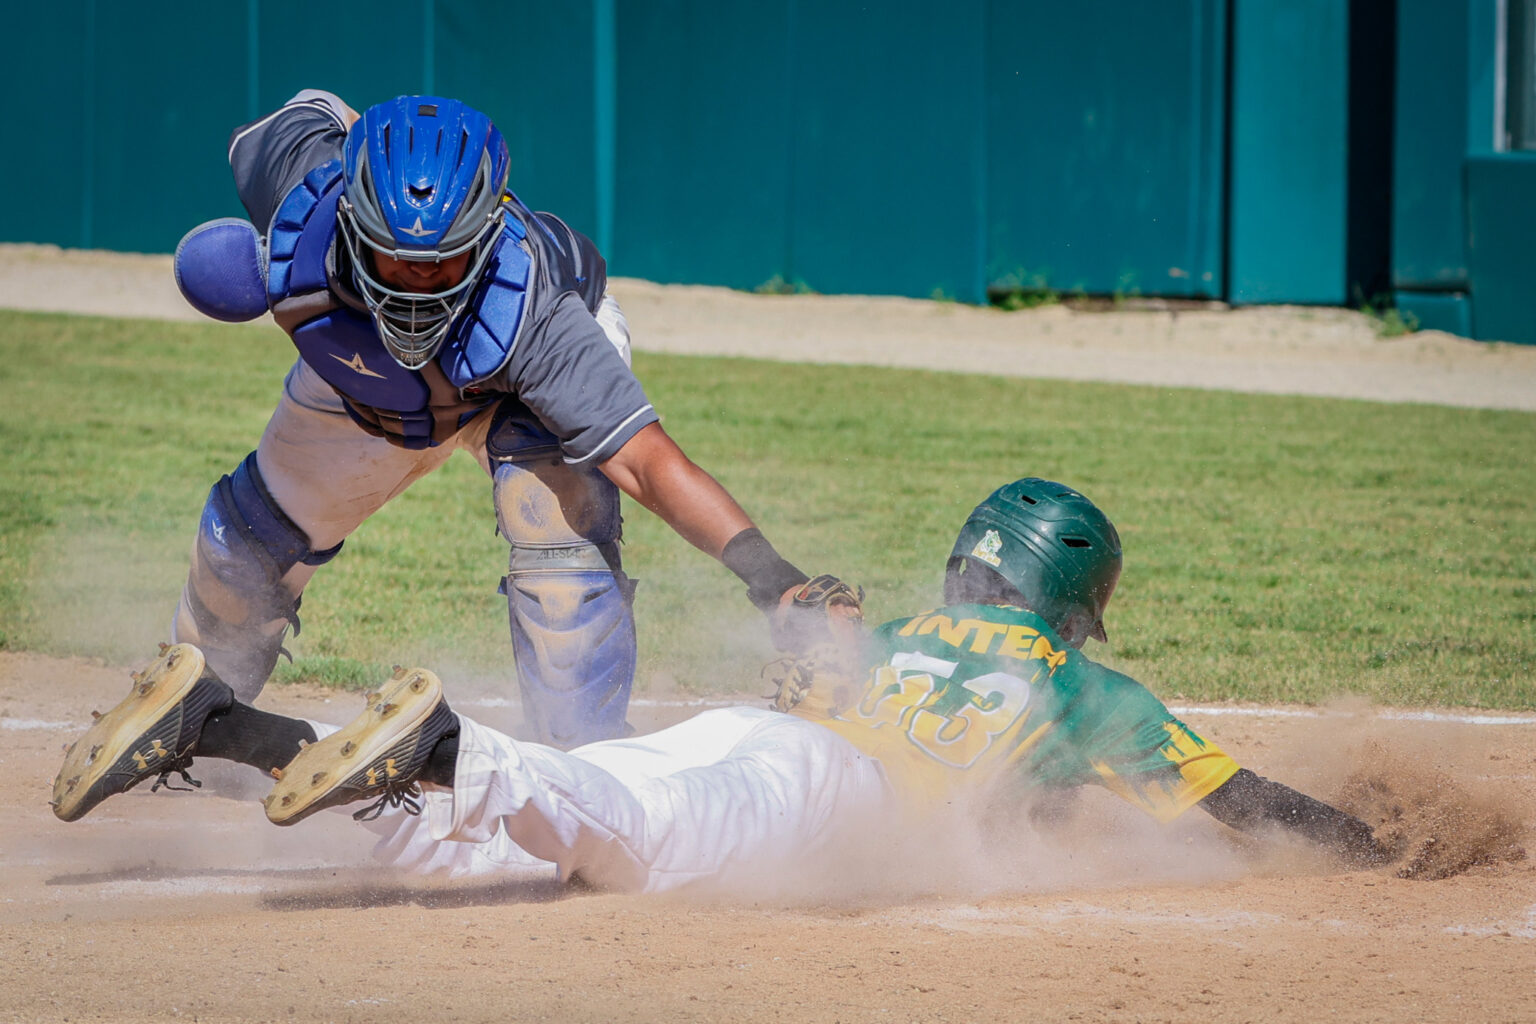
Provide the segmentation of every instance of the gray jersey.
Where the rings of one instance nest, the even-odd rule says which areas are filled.
[[[469,400],[499,394],[516,397],[560,442],[567,462],[601,462],[615,454],[636,432],[659,419],[635,376],[594,317],[606,291],[606,263],[592,242],[552,215],[533,212],[509,200],[506,215],[519,219],[526,233],[524,244],[532,263],[521,321],[516,327],[509,359],[498,371],[466,388],[463,397]],[[332,94],[307,90],[272,114],[236,129],[230,140],[229,158],[240,197],[253,223],[266,234],[283,199],[314,167],[342,157],[346,134],[343,103]],[[360,302],[348,287],[335,288],[337,301],[357,308]]]

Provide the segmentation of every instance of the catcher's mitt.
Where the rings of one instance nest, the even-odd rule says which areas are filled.
[[[788,655],[766,666],[763,676],[775,689],[767,695],[776,711],[793,711],[806,717],[832,717],[855,701],[863,672],[863,590],[825,573],[815,577],[787,595],[773,620],[773,640]]]
[[[798,588],[787,593],[771,619],[771,636],[779,650],[795,654],[803,654],[825,643],[842,644],[861,636],[863,589],[851,586],[835,576],[824,573],[809,580]]]

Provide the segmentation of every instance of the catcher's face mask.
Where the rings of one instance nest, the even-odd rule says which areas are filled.
[[[409,95],[369,108],[352,127],[345,146],[343,194],[338,203],[338,229],[350,256],[355,285],[368,307],[387,351],[405,368],[417,369],[433,357],[484,273],[505,216],[501,204],[510,162],[503,137],[486,116],[455,100]],[[405,262],[437,265],[444,271],[412,273],[397,266]]]

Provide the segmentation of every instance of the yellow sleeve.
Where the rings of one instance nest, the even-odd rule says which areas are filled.
[[[1145,810],[1162,823],[1171,822],[1227,781],[1238,771],[1240,766],[1218,747],[1195,737],[1178,722],[1172,721],[1163,724],[1170,737],[1159,751],[1177,770],[1176,777],[1165,771],[1145,772],[1129,777],[1120,777],[1105,763],[1097,761],[1092,763],[1106,788]]]

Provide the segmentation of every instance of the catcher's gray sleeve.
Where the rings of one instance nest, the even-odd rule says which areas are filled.
[[[575,291],[561,295],[550,312],[530,327],[519,341],[508,371],[510,389],[560,441],[567,463],[599,463],[614,455],[639,429],[659,420],[640,383]]]
[[[258,230],[265,234],[275,211],[290,189],[316,166],[341,156],[346,136],[345,104],[333,94],[317,90],[304,90],[275,112],[235,129],[230,138],[228,155],[240,199]]]

